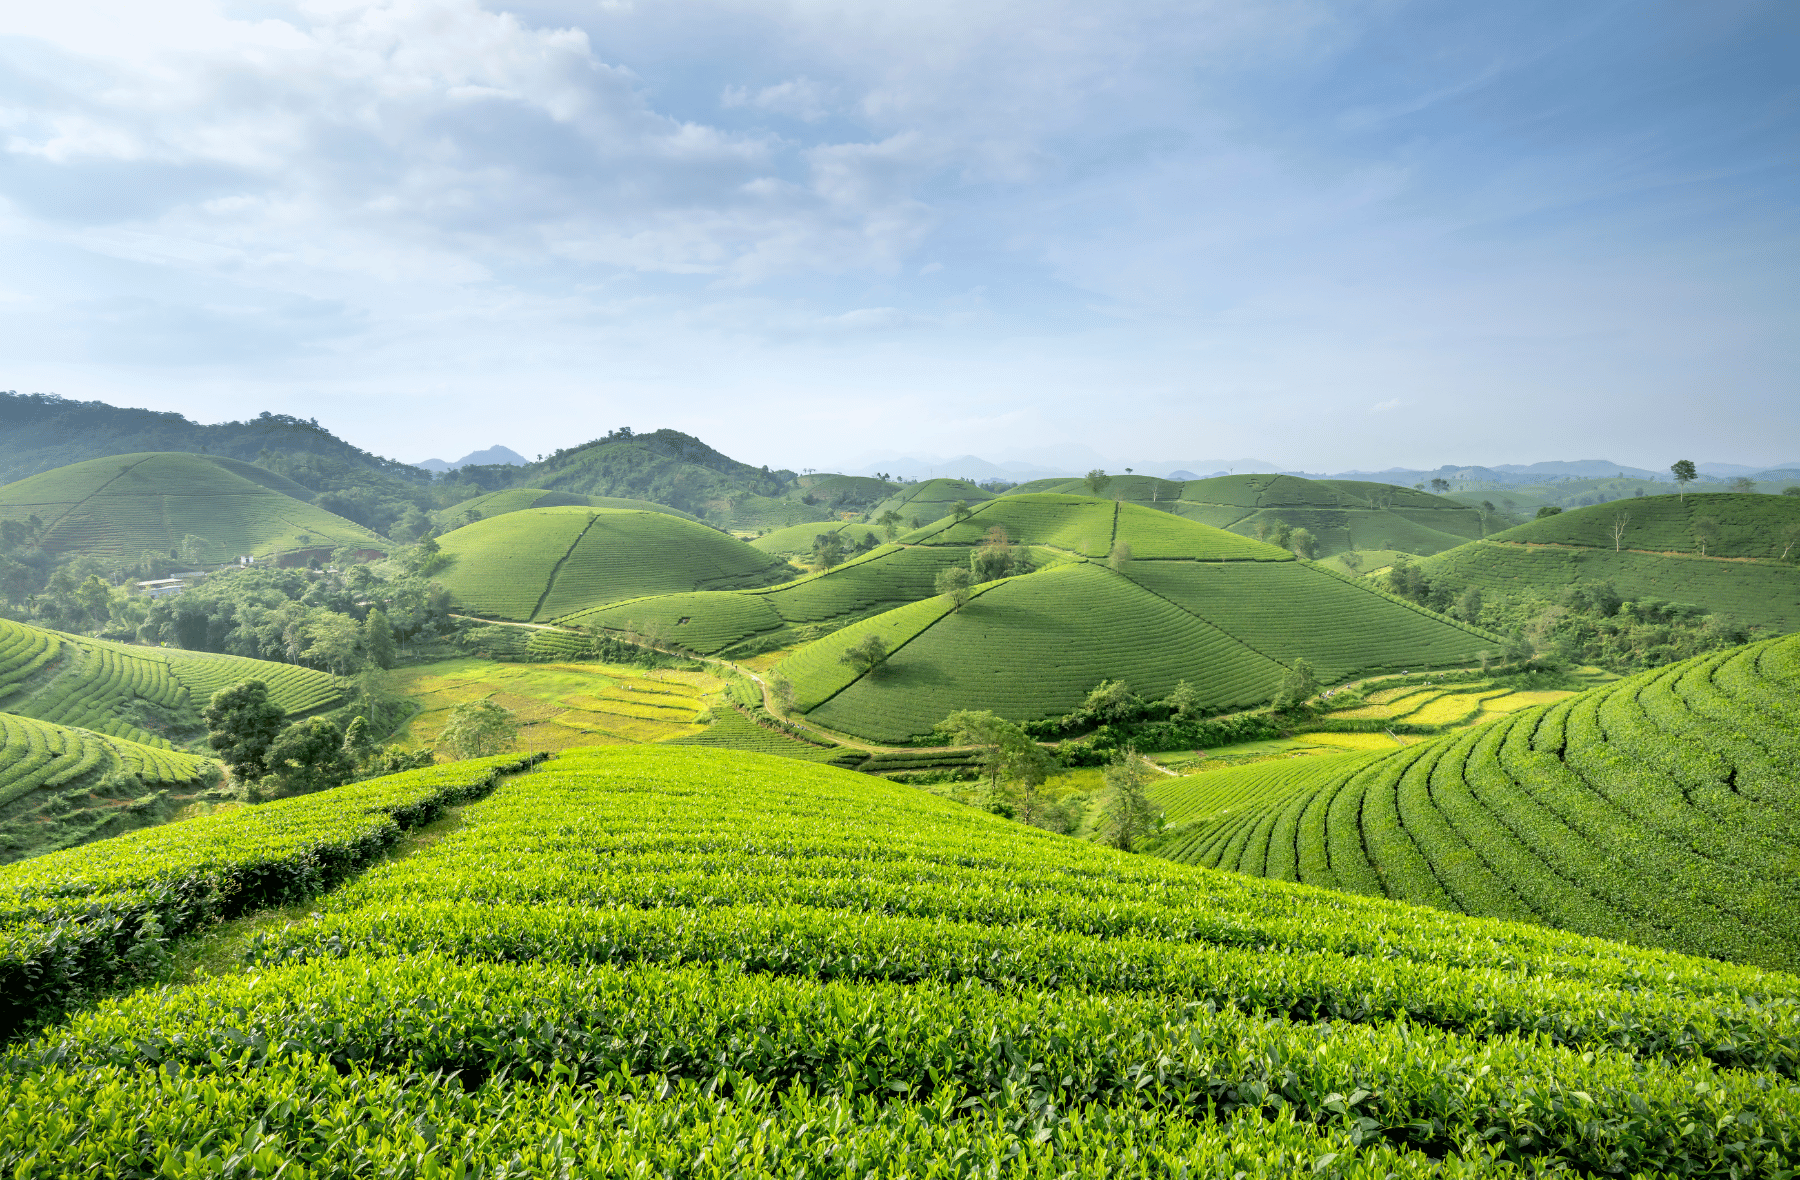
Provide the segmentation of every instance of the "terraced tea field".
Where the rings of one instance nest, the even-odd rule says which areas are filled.
[[[704,724],[697,719],[707,708],[704,698],[722,688],[722,681],[703,673],[663,670],[654,673],[602,664],[573,662],[516,664],[477,659],[458,659],[397,669],[385,675],[388,689],[418,702],[422,709],[393,740],[407,748],[437,745],[452,707],[475,699],[492,699],[514,713],[520,725],[519,750],[553,751],[582,746],[656,742],[700,733]]]
[[[527,509],[475,522],[443,536],[439,543],[453,562],[439,577],[466,611],[495,618],[522,621],[563,617],[608,603],[646,595],[766,584],[782,577],[785,564],[711,528],[663,513],[568,507]]]
[[[0,619],[0,704],[9,712],[165,749],[171,746],[170,735],[183,744],[199,732],[199,711],[217,690],[252,678],[269,685],[272,699],[291,716],[301,716],[339,706],[344,701],[337,681],[329,674],[307,668],[228,655],[136,646],[54,632]]]
[[[1684,496],[1661,495],[1632,498],[1570,510],[1495,534],[1495,541],[1514,544],[1571,546],[1610,551],[1635,551],[1775,560],[1800,549],[1800,497],[1722,492]]]
[[[308,503],[310,491],[252,465],[218,457],[155,452],[94,459],[35,475],[0,489],[0,519],[26,520],[34,515],[43,522],[42,547],[57,553],[82,553],[137,561],[145,551],[210,563],[228,562],[240,554],[265,556],[281,550],[354,546],[386,550],[389,543],[363,527]],[[200,538],[196,552],[182,552],[189,536]]]
[[[1491,723],[1398,750],[1266,763],[1158,783],[1151,793],[1182,826],[1164,839],[1159,852],[1174,860],[1589,933],[1790,970],[1800,967],[1800,890],[1791,869],[1800,853],[1795,824],[1792,770],[1800,761],[1800,639],[1789,636],[1672,665],[1559,701],[1522,708]],[[1410,698],[1398,695],[1371,708],[1404,709]]]
[[[198,897],[197,917],[330,889],[289,925],[263,924],[250,970],[97,1000],[15,1046],[0,1064],[0,1168],[48,1175],[137,1174],[259,1174],[556,1175],[1213,1176],[1782,1175],[1800,1165],[1795,977],[1566,934],[1134,857],[1036,831],[878,779],[784,759],[658,746],[569,753],[467,805],[438,838],[337,885],[446,803],[484,794],[498,766],[448,767],[168,828],[0,870],[0,971],[82,983],[132,951],[136,924],[94,969],[63,958],[98,912],[169,915]],[[13,1011],[53,1009],[63,995],[7,987]],[[220,880],[258,884],[253,894],[216,889]]]

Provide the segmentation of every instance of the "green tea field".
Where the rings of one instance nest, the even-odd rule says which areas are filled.
[[[1783,1176],[1800,1164],[1795,977],[1549,930],[1131,856],[1021,826],[895,783],[784,758],[662,746],[571,753],[493,786],[517,761],[449,765],[125,837],[0,870],[0,968],[9,1026],[48,1017],[0,1057],[0,1169],[19,1176],[1207,1176],[1339,1178],[1576,1175]],[[146,928],[184,937],[202,920],[297,901],[290,920],[258,918],[235,961],[176,985],[95,996],[97,983],[142,961]],[[153,918],[97,945],[95,925],[121,914]],[[418,841],[398,842],[447,806],[461,809]]]
[[[57,553],[80,553],[136,561],[147,551],[199,563],[224,563],[239,555],[268,556],[278,551],[355,546],[386,550],[388,543],[367,529],[306,502],[311,492],[277,475],[235,460],[179,453],[145,453],[94,459],[39,474],[0,488],[0,519],[25,521],[35,515],[42,523],[42,547]]]
[[[452,561],[439,577],[465,611],[490,617],[523,621],[557,618],[611,602],[653,594],[765,584],[781,578],[786,564],[714,529],[665,513],[577,507],[525,509],[475,522],[443,536],[439,544]]]
[[[245,680],[261,679],[270,687],[271,698],[291,716],[302,716],[342,705],[342,691],[334,677],[314,669],[229,655],[130,645],[48,631],[0,619],[0,707],[9,712],[165,749],[189,741],[202,731],[198,713],[216,691]]]
[[[632,511],[658,512],[693,520],[693,516],[677,509],[649,501],[625,498],[598,496],[536,488],[514,488],[480,495],[432,513],[433,522],[441,528],[454,529],[475,521],[533,508],[564,507],[593,507]]]
[[[1152,791],[1173,826],[1158,848],[1169,859],[1619,939],[1790,970],[1800,967],[1800,891],[1791,868],[1800,852],[1794,822],[1793,769],[1800,761],[1800,639],[1788,636],[1642,673],[1556,702],[1523,708],[1484,725],[1399,749],[1256,764],[1159,783]],[[1445,699],[1446,713],[1473,703]],[[1369,707],[1404,706],[1401,696]]]

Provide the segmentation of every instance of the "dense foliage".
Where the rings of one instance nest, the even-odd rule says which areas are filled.
[[[380,866],[319,902],[317,914],[255,942],[256,971],[108,1000],[17,1047],[0,1069],[0,1166],[133,1176],[244,1174],[536,1175],[1406,1175],[1543,1174],[1733,1176],[1784,1174],[1800,1161],[1793,978],[1567,935],[1177,866],[1054,837],[875,779],[751,755],[653,748],[569,754],[465,809],[461,825],[408,858]]]

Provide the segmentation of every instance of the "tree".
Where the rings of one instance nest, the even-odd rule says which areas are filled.
[[[897,533],[901,518],[900,514],[892,509],[887,509],[877,519],[877,523],[882,527],[884,538],[891,542]]]
[[[1791,496],[1800,497],[1800,485],[1790,485],[1783,489],[1781,494],[1785,496]]]
[[[306,624],[305,633],[308,644],[304,652],[304,658],[316,662],[335,675],[347,675],[356,670],[361,661],[359,652],[363,631],[349,615],[328,611],[322,611]]]
[[[781,675],[772,675],[768,681],[771,695],[778,711],[782,714],[790,713],[794,709],[796,698],[796,690],[791,680]]]
[[[313,717],[298,721],[287,727],[270,747],[268,758],[269,775],[274,779],[282,795],[304,794],[341,785],[354,773],[355,766],[344,750],[345,731],[324,717]]]
[[[1338,555],[1339,561],[1353,574],[1357,573],[1363,563],[1363,556],[1352,549]]]
[[[1440,477],[1435,477],[1430,480],[1431,490],[1435,493],[1441,495],[1446,493],[1450,490],[1450,485],[1448,481]]]
[[[1110,568],[1116,572],[1123,572],[1131,562],[1132,552],[1129,543],[1120,539],[1113,544],[1109,557]]]
[[[1103,771],[1103,781],[1113,795],[1100,819],[1098,834],[1102,842],[1124,851],[1131,851],[1142,839],[1156,831],[1160,816],[1147,796],[1146,789],[1152,773],[1146,761],[1129,747],[1118,753]]]
[[[1698,478],[1696,466],[1690,459],[1680,459],[1671,465],[1670,469],[1678,488],[1678,499],[1684,503],[1685,486]]]
[[[1306,528],[1295,528],[1288,539],[1288,545],[1297,556],[1306,560],[1311,560],[1315,558],[1317,549],[1317,539]]]
[[[950,513],[954,524],[959,524],[969,519],[972,514],[966,501],[958,500],[951,505]]]
[[[1096,468],[1090,471],[1082,478],[1090,494],[1098,496],[1107,485],[1112,482],[1112,477],[1102,469]]]
[[[1025,552],[1011,544],[1004,525],[994,525],[987,533],[983,543],[971,552],[971,569],[975,582],[979,583],[1030,571],[1031,564]]]
[[[1482,595],[1479,587],[1471,585],[1465,589],[1458,599],[1456,605],[1456,616],[1463,621],[1472,624],[1479,624],[1482,607]]]
[[[344,755],[352,765],[360,767],[369,762],[378,747],[367,721],[363,716],[356,716],[345,729],[342,744],[342,748]]]
[[[1173,716],[1181,718],[1198,717],[1203,710],[1203,703],[1199,690],[1184,679],[1178,682],[1164,702],[1170,709]]]
[[[1784,541],[1784,548],[1780,556],[1780,560],[1786,560],[1797,544],[1800,544],[1800,523],[1788,525],[1782,532],[1782,537]]]
[[[498,754],[510,748],[517,741],[518,727],[516,719],[511,712],[490,699],[483,698],[457,705],[452,711],[440,739],[450,747],[456,759],[468,759]]]
[[[1741,493],[1754,493],[1756,489],[1756,484],[1754,480],[1746,476],[1739,476],[1730,481],[1730,491]]]
[[[1563,508],[1559,506],[1553,506],[1547,505],[1539,508],[1536,513],[1536,519],[1543,519],[1563,513]]]
[[[812,551],[813,564],[821,571],[830,569],[841,563],[844,557],[844,543],[838,532],[833,531],[815,535]]]
[[[252,680],[219,690],[211,698],[202,715],[209,732],[209,744],[236,778],[245,782],[255,782],[268,772],[268,754],[285,721],[285,712],[270,699],[265,682]]]
[[[1080,711],[1104,723],[1127,720],[1140,714],[1143,708],[1143,700],[1122,680],[1102,680],[1086,697]]]
[[[1615,541],[1615,551],[1620,551],[1622,547],[1622,540],[1627,530],[1631,517],[1629,511],[1621,510],[1614,515],[1611,525],[1612,536]]]
[[[1294,532],[1293,527],[1278,519],[1277,519],[1271,522],[1271,528],[1270,543],[1279,548],[1288,548]]]
[[[959,612],[969,602],[974,581],[970,570],[960,566],[953,566],[942,570],[936,575],[935,588],[937,594],[950,597],[954,611]]]
[[[371,611],[364,623],[361,637],[363,647],[371,661],[379,668],[386,669],[393,667],[396,653],[396,645],[393,631],[385,613],[378,608]]]
[[[1317,681],[1308,661],[1303,658],[1296,660],[1287,673],[1271,706],[1278,712],[1288,712],[1301,709],[1317,690]]]
[[[1034,815],[1037,809],[1036,791],[1058,767],[1055,758],[1029,738],[1021,727],[987,710],[962,710],[950,714],[936,727],[952,744],[982,747],[980,765],[989,782],[989,809],[1006,813],[1011,809],[1000,785],[1004,781],[1020,783],[1025,792],[1024,809]]]
[[[1716,517],[1703,516],[1693,519],[1691,530],[1701,556],[1706,556],[1710,547],[1716,547],[1720,536],[1720,522]]]
[[[888,653],[885,641],[878,635],[872,633],[865,636],[841,654],[840,661],[853,667],[859,675],[868,673],[885,660]]]

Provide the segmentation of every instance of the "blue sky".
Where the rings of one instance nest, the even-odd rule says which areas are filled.
[[[1595,457],[1660,469],[1677,456],[1757,464],[1800,458],[1799,6],[1786,2],[1450,3],[1264,0],[1126,4],[916,0],[904,4],[544,2],[70,3],[0,19],[0,387],[179,410],[206,422],[271,410],[313,417],[359,444],[409,461],[502,443],[530,455],[626,426],[683,428],[750,462],[831,468],[883,451],[1030,459],[1073,450],[1120,460],[1252,454],[1311,470]]]

